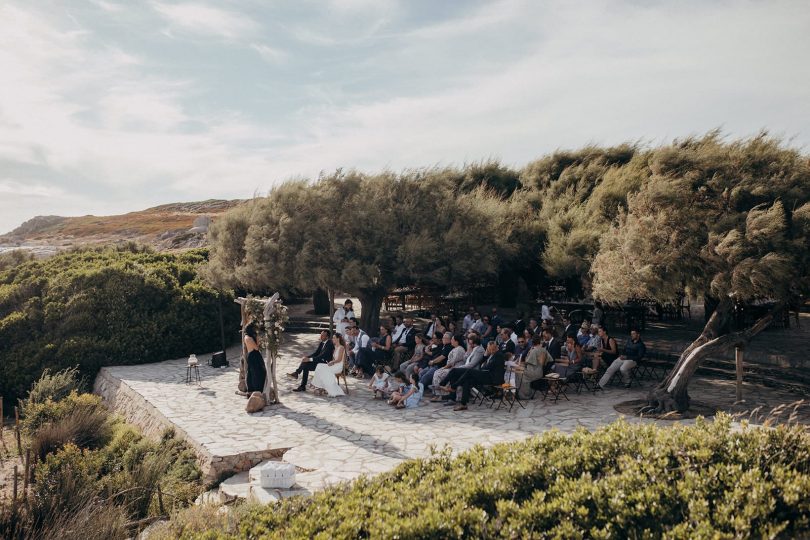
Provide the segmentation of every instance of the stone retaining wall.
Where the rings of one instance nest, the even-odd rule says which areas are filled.
[[[100,396],[108,408],[122,416],[127,422],[136,426],[146,435],[152,438],[159,438],[166,429],[173,429],[177,436],[185,441],[196,454],[204,476],[204,482],[209,485],[238,472],[246,471],[265,460],[280,459],[287,449],[278,449],[250,452],[224,456],[213,455],[181,429],[164,416],[158,409],[122,381],[111,374],[108,368],[102,368],[94,381],[94,393]]]

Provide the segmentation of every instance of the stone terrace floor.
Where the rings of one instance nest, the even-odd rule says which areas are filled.
[[[537,398],[526,403],[526,410],[516,405],[511,412],[473,405],[468,411],[454,412],[451,407],[424,402],[418,409],[396,410],[379,400],[373,400],[364,383],[349,378],[350,395],[338,398],[317,397],[311,393],[293,393],[294,382],[283,375],[296,367],[299,357],[314,349],[318,338],[313,335],[292,335],[281,351],[279,375],[281,405],[270,406],[260,413],[249,415],[244,410],[246,399],[235,394],[238,376],[237,368],[216,369],[201,365],[202,386],[185,385],[185,359],[143,365],[106,368],[109,375],[132,389],[213,456],[227,456],[269,449],[287,449],[284,460],[310,472],[298,473],[298,484],[310,490],[317,490],[330,483],[389,470],[403,460],[430,455],[432,448],[448,445],[458,452],[476,445],[517,440],[552,429],[570,432],[581,426],[593,430],[620,417],[613,407],[616,403],[643,397],[653,382],[646,382],[642,388],[626,389],[618,386],[596,394],[569,392],[570,401],[544,402]],[[727,410],[739,412],[760,407],[767,412],[777,406],[795,402],[800,398],[789,392],[748,384],[744,388],[745,403],[734,405],[734,385],[732,381],[695,379],[690,391],[693,399]],[[798,416],[800,422],[810,423],[810,413],[803,407]],[[228,350],[232,366],[238,363],[239,350]],[[203,365],[208,357],[199,355]]]

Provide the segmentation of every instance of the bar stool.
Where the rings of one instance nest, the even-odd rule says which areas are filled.
[[[195,354],[191,354],[189,358],[187,363],[186,380],[186,384],[196,384],[201,386],[201,379],[198,364],[198,360]]]

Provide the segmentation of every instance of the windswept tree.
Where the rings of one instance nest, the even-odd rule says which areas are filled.
[[[602,148],[591,146],[575,151],[560,151],[528,164],[521,173],[521,183],[541,200],[536,217],[543,229],[543,245],[539,252],[543,268],[551,279],[565,280],[570,291],[581,291],[583,278],[588,276],[593,258],[598,250],[599,235],[615,218],[619,208],[626,204],[626,195],[639,187],[639,176],[644,176],[644,158],[633,145],[621,145],[616,147]]]
[[[793,294],[807,294],[810,289],[810,169],[807,158],[764,134],[752,139],[728,144],[721,141],[717,132],[700,139],[690,139],[656,151],[650,157],[651,176],[636,194],[628,196],[628,208],[604,235],[592,267],[594,297],[609,302],[621,302],[633,296],[669,301],[684,289],[692,294],[713,297],[718,304],[699,337],[683,351],[669,375],[649,396],[650,406],[659,412],[684,411],[689,407],[688,382],[704,358],[744,344],[768,326]],[[731,324],[735,302],[772,301],[774,309],[747,328],[735,330]]]
[[[292,182],[279,186],[267,196],[229,213],[215,223],[211,230],[210,274],[215,282],[257,289],[296,287],[304,291],[319,288],[344,291],[359,297],[362,306],[361,327],[371,331],[377,329],[382,300],[394,287],[408,284],[446,285],[469,279],[492,276],[497,272],[499,259],[509,254],[510,247],[496,241],[498,232],[502,229],[502,202],[482,188],[459,194],[450,178],[427,171],[412,171],[398,175],[391,173],[372,175],[339,171],[314,183]]]

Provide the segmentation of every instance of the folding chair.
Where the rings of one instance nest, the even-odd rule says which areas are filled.
[[[550,394],[555,404],[559,400],[560,396],[564,397],[568,402],[570,400],[567,395],[568,379],[560,377],[551,377],[547,375],[544,379],[547,383],[542,400],[545,401]]]
[[[492,408],[496,401],[496,397],[500,387],[496,385],[484,385],[481,387],[473,387],[470,392],[475,394],[472,401],[472,404],[479,403],[479,406],[484,405],[485,402],[489,402],[488,408]]]
[[[522,370],[518,371],[513,368],[508,368],[507,374],[511,373],[514,374],[515,380],[514,386],[510,383],[506,382],[501,386],[500,401],[496,410],[500,409],[501,405],[509,404],[509,411],[511,411],[515,403],[518,403],[521,408],[525,409],[525,405],[523,404],[519,394],[519,389],[522,382],[524,371]]]
[[[583,371],[579,371],[572,382],[576,384],[575,390],[578,395],[583,387],[588,391],[594,394],[602,389],[598,384],[599,379],[600,377],[599,372],[595,371],[588,373],[584,373]]]

